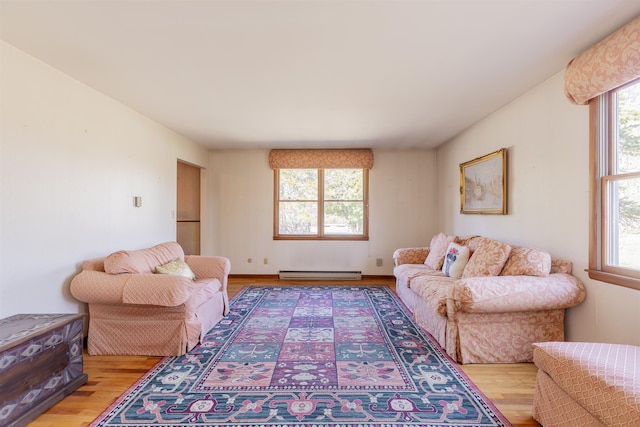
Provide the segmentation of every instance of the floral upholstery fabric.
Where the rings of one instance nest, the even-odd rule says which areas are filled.
[[[272,169],[293,168],[350,168],[371,169],[374,164],[374,155],[372,149],[272,149],[269,154],[269,164]]]
[[[584,287],[577,278],[564,274],[556,274],[546,277],[520,276],[479,277],[463,279],[456,283],[452,290],[451,295],[458,311],[475,312],[505,312],[551,310],[579,304],[585,297]]]
[[[426,258],[429,253],[429,247],[418,247],[416,248],[403,248],[395,250],[393,256],[395,266],[399,266],[405,264],[424,264]]]
[[[550,274],[556,273],[560,273],[571,274],[572,272],[572,261],[566,260],[551,258],[551,263]]]
[[[474,236],[459,237],[456,239],[457,243],[468,246],[470,249],[471,253],[475,252],[481,244],[487,241],[491,241],[492,240],[485,237],[479,236],[474,235]]]
[[[404,284],[408,287],[412,279],[419,276],[428,275],[438,275],[436,276],[444,275],[444,273],[439,273],[434,270],[421,263],[419,264],[403,264],[394,268],[394,276],[396,277],[397,281]]]
[[[410,293],[414,296],[415,300],[413,315],[417,323],[420,325],[436,339],[443,349],[449,354],[455,354],[456,349],[455,345],[449,350],[445,347],[452,342],[448,338],[451,333],[447,331],[448,326],[451,324],[446,317],[438,314],[429,307],[424,299],[418,296],[415,292]]]
[[[480,313],[551,310],[565,307],[567,304],[576,305],[584,299],[585,295],[584,287],[580,285],[578,279],[570,275],[558,274],[541,280],[533,277],[481,277],[458,280],[447,277],[441,272],[433,275],[416,275],[409,282],[410,289],[426,300],[428,305],[436,312],[441,315],[447,315],[447,306],[452,304],[456,312],[462,311]]]
[[[514,363],[531,362],[533,358],[532,342],[555,340],[562,341],[564,337],[564,310],[559,310],[495,313],[477,313],[459,312],[456,317],[457,323],[455,330],[449,333],[456,333],[456,338],[460,345],[456,348],[458,360],[462,363]]]
[[[572,103],[579,104],[586,104],[591,99],[599,95],[631,81],[640,76],[640,29],[640,15],[630,22],[600,42],[585,51],[572,60],[566,67],[564,78],[565,94]]]
[[[411,290],[418,294],[427,304],[432,310],[442,316],[446,316],[447,310],[447,300],[451,295],[452,287],[456,280],[455,278],[447,277],[443,272],[439,271],[431,275],[420,275],[410,280],[409,285]]]
[[[500,274],[510,254],[511,248],[508,244],[485,238],[473,252],[462,274],[462,278],[485,276],[496,276]]]
[[[432,238],[430,246],[430,250],[424,262],[424,264],[433,269],[433,270],[437,270],[441,269],[443,264],[447,249],[450,243],[454,242],[456,236],[449,236],[443,233],[439,233]]]
[[[533,248],[517,247],[512,247],[511,253],[502,270],[500,275],[509,275],[513,276],[518,275],[539,276],[543,277],[549,275],[551,268],[551,257],[549,253],[545,251]]]
[[[456,243],[468,246],[471,252],[482,254],[476,258],[492,265],[491,269],[480,266],[481,276],[457,278],[447,277],[442,270],[436,270],[424,265],[425,248],[412,248],[398,249],[394,252],[396,285],[397,294],[413,313],[417,323],[430,333],[453,359],[461,363],[508,363],[529,362],[533,360],[533,342],[564,340],[564,313],[566,308],[579,304],[585,299],[585,288],[578,279],[570,274],[572,265],[570,261],[551,259],[548,276],[499,275],[511,255],[512,246],[481,236],[456,237]],[[527,258],[527,250],[515,250],[515,256]],[[499,258],[498,262],[492,257],[491,252]],[[483,256],[482,249],[489,249]]]
[[[605,425],[626,426],[640,426],[640,382],[638,378],[640,366],[640,347],[620,344],[574,342],[546,342],[534,344],[534,361],[537,367],[548,376],[553,383],[580,406]],[[550,408],[542,406],[545,400],[542,390],[537,389],[534,399],[534,414],[538,417],[544,416],[544,421],[550,425],[559,425],[567,416],[555,410],[553,414],[546,413]]]

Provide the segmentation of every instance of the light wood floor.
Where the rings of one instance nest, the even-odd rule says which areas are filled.
[[[87,426],[143,375],[160,361],[161,357],[129,356],[90,356],[85,353],[84,370],[88,375],[89,379],[87,383],[29,424],[30,427],[80,427]],[[515,426],[540,426],[531,416],[531,410],[535,380],[537,370],[533,364],[497,364],[495,365],[461,365],[462,369],[478,387]],[[229,296],[233,296],[243,287],[249,285],[266,285],[270,284],[287,285],[302,282],[280,281],[271,277],[253,277],[249,278],[235,277],[229,279]],[[324,281],[320,283],[343,284],[348,286],[380,284],[395,288],[394,278],[377,278],[365,278],[361,281]],[[309,281],[308,284],[317,284],[321,282]]]

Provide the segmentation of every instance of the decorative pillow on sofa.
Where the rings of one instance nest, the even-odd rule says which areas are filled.
[[[442,270],[447,276],[455,278],[460,278],[462,275],[470,256],[470,249],[466,246],[461,245],[454,243],[450,243],[447,249]]]
[[[425,258],[424,264],[430,268],[434,270],[440,270],[443,264],[445,255],[449,244],[455,241],[455,236],[448,236],[443,233],[439,233],[432,238],[430,245],[430,249],[426,259]]]
[[[120,274],[124,273],[135,274],[149,274],[154,272],[156,266],[167,263],[177,258],[184,258],[184,252],[181,246],[176,242],[166,242],[146,249],[134,250],[121,250],[113,253],[107,256],[104,261],[104,268],[106,273],[111,274]]]
[[[509,257],[500,275],[504,276],[511,275],[518,275],[537,276],[544,277],[549,275],[551,268],[551,257],[549,253],[545,251],[537,249],[521,247],[513,247]]]
[[[195,275],[187,264],[182,259],[178,258],[170,262],[155,268],[156,272],[160,274],[177,275],[186,277],[190,279],[195,279]]]
[[[478,246],[471,256],[463,272],[462,278],[490,276],[496,276],[500,274],[509,256],[511,250],[511,246],[505,243],[496,241],[491,239],[485,238]]]

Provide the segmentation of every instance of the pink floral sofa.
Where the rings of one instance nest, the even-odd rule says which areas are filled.
[[[547,251],[511,245],[482,236],[460,237],[439,233],[432,239],[429,247],[397,249],[393,254],[397,294],[411,311],[418,324],[428,331],[453,359],[461,363],[508,363],[529,362],[533,361],[533,342],[564,341],[564,309],[581,303],[585,297],[584,285],[571,274],[572,262],[552,258]]]
[[[538,368],[533,405],[533,417],[544,426],[640,426],[640,347],[621,344],[575,342],[546,342],[534,344],[534,362]]]
[[[145,249],[132,251],[117,251],[106,257],[88,260],[82,262],[82,271],[72,279],[70,291],[75,298],[89,304],[88,352],[92,355],[148,355],[159,356],[183,354],[193,348],[200,340],[228,311],[227,279],[230,269],[230,262],[227,258],[214,256],[185,256],[182,248],[177,242],[168,242]]]

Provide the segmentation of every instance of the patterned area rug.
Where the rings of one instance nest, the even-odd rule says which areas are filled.
[[[433,426],[511,426],[506,419],[448,357],[432,338],[418,327],[392,291],[382,286],[351,287],[339,286],[293,286],[289,287],[246,287],[231,301],[231,313],[208,333],[201,344],[185,356],[165,358],[97,419],[90,426],[229,426],[262,427],[364,427]]]

